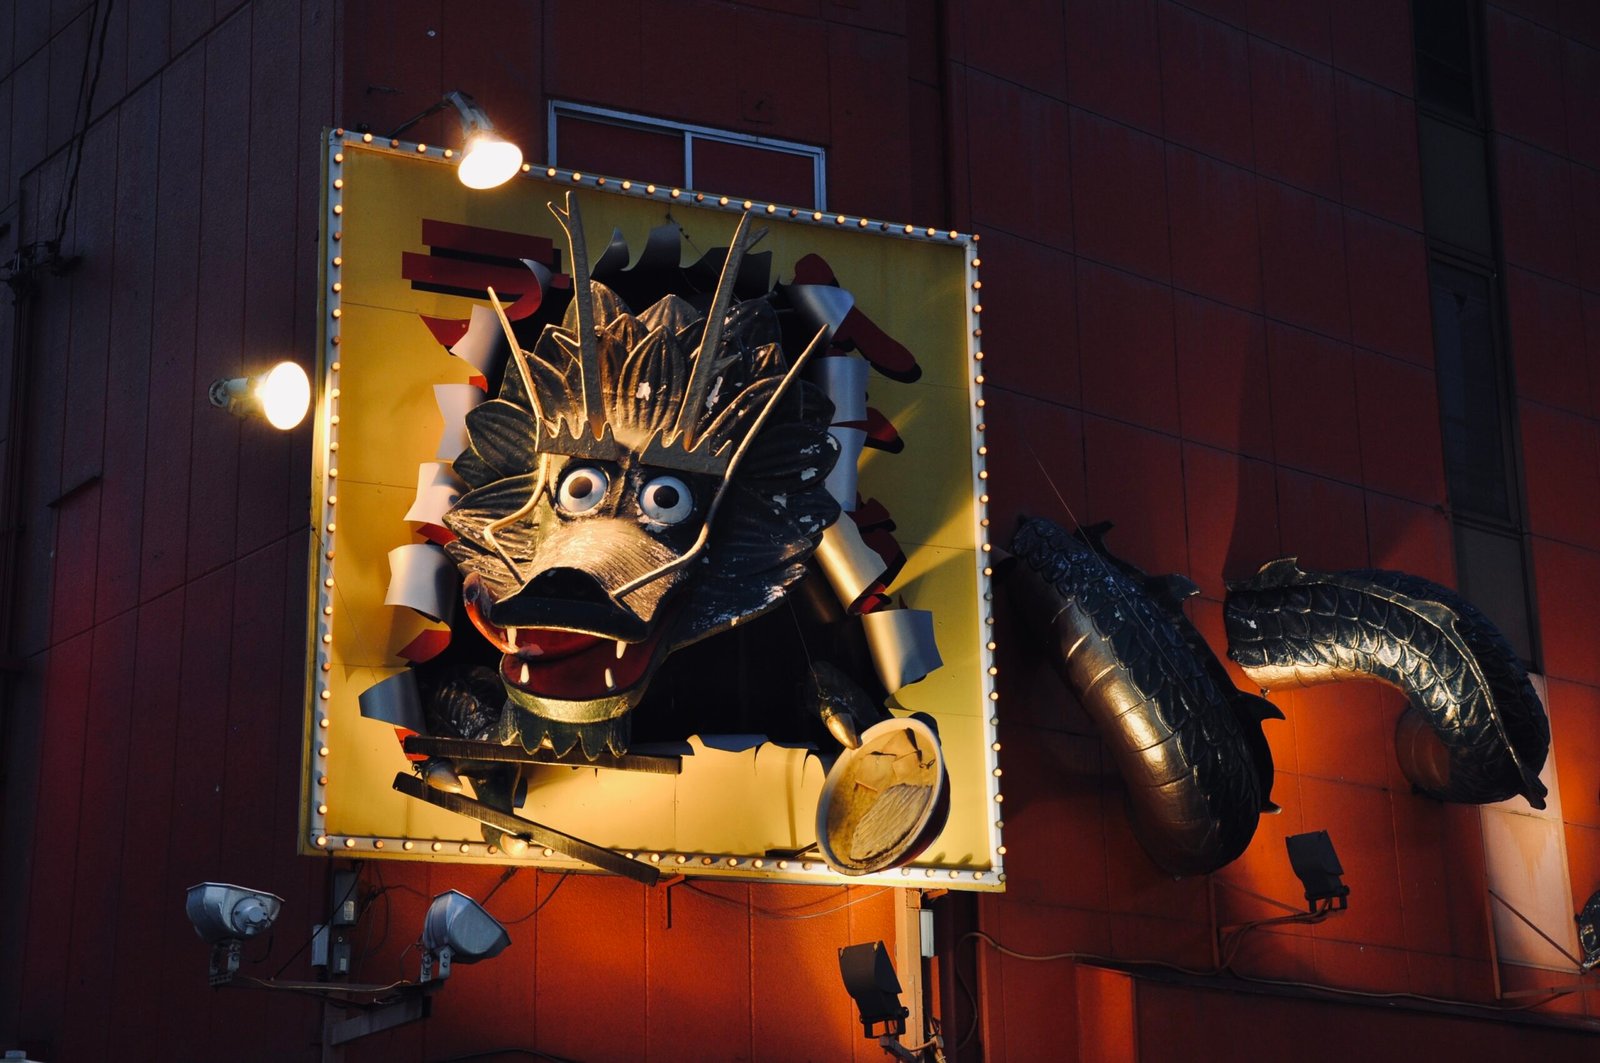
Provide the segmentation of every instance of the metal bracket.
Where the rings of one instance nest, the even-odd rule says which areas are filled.
[[[523,838],[531,844],[551,849],[600,869],[624,876],[653,887],[660,878],[660,871],[650,864],[635,860],[546,826],[500,810],[463,795],[436,790],[414,775],[402,771],[396,775],[393,784],[395,790],[496,828],[507,834]]]
[[[602,754],[591,761],[575,750],[561,756],[545,750],[530,754],[517,745],[502,745],[498,743],[417,735],[410,735],[403,741],[406,754],[441,757],[458,760],[531,765],[599,768],[662,774],[682,774],[682,760],[681,756],[664,756],[631,754],[621,755]]]

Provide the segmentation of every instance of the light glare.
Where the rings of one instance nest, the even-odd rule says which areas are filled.
[[[466,143],[458,169],[458,177],[464,186],[475,189],[495,188],[509,180],[521,170],[523,155],[518,146],[491,133],[481,131],[472,135]]]
[[[256,389],[257,398],[269,423],[280,430],[288,430],[297,426],[304,418],[309,408],[311,396],[310,382],[303,368],[291,361],[282,361],[263,376]]]

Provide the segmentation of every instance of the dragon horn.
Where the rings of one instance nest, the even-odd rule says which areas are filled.
[[[487,288],[488,297],[497,316],[510,349],[510,357],[516,365],[536,420],[542,425],[543,417],[537,392],[524,359],[521,355],[521,348],[513,332],[511,324],[495,291],[492,286]]]
[[[751,236],[749,232],[750,213],[742,214],[729,249],[709,310],[684,400],[673,433],[679,436],[694,430],[711,384],[726,315],[732,301],[734,288],[745,252],[766,234],[765,228]],[[697,440],[689,437],[684,443],[691,449]]]
[[[604,400],[600,392],[601,379],[589,268],[578,203],[568,191],[565,209],[557,208],[552,202],[546,205],[565,232],[570,252],[573,284],[573,298],[576,311],[584,410],[585,417],[596,439],[602,434],[606,419]]]
[[[825,326],[817,332],[808,346],[789,368],[736,448],[709,505],[698,536],[691,548],[680,557],[634,579],[612,593],[619,602],[643,586],[691,563],[708,545],[712,525],[724,496],[746,453],[777,405],[797,378],[801,370],[816,352],[823,347],[829,330]]]

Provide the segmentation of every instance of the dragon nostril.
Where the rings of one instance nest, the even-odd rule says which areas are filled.
[[[573,568],[553,568],[539,574],[527,584],[521,593],[539,597],[554,598],[570,601],[608,605],[612,600],[597,579],[589,573]]]

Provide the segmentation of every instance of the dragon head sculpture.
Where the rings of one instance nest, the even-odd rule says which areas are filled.
[[[742,258],[753,241],[746,215],[737,228],[708,310],[702,315],[687,300],[671,294],[635,314],[611,289],[591,279],[577,204],[569,194],[566,209],[550,208],[567,235],[573,295],[561,325],[547,325],[530,351],[522,348],[503,312],[499,315],[511,352],[497,395],[467,416],[468,447],[453,464],[468,489],[443,519],[456,538],[447,549],[462,574],[466,614],[500,655],[499,673],[508,697],[501,724],[501,740],[564,753],[579,744],[587,757],[626,751],[632,713],[662,661],[675,650],[765,612],[780,602],[840,509],[823,485],[839,454],[827,429],[833,409],[823,393],[797,378],[800,369],[826,338],[821,330],[799,355],[784,350],[776,309],[767,298],[737,300],[733,291]]]

